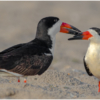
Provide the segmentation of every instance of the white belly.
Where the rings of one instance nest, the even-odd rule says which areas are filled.
[[[98,45],[93,43],[91,44],[90,45],[87,51],[85,58],[85,60],[90,71],[93,75],[99,79],[100,79],[100,45]]]

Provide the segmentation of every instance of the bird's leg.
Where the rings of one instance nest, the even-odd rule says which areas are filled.
[[[27,83],[27,77],[25,77],[24,82],[25,83]]]
[[[28,87],[27,81],[27,77],[24,78],[24,84],[25,82],[24,89],[27,85]]]
[[[99,87],[98,92],[100,92],[100,80],[98,86]]]
[[[18,82],[20,82],[20,78],[18,76]]]

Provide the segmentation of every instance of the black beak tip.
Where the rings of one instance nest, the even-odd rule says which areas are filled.
[[[70,37],[68,40],[72,40]]]
[[[71,40],[75,40],[77,38],[69,38],[68,40],[70,41]]]
[[[76,35],[81,35],[82,33],[83,32],[78,32],[77,30],[66,28],[69,32],[69,34]]]
[[[81,32],[79,29],[73,26],[72,25],[72,29],[78,32]]]
[[[83,36],[81,35],[75,35],[74,37],[67,39],[70,40],[78,40],[83,38]]]

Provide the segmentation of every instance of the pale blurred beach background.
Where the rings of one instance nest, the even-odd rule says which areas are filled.
[[[17,78],[7,77],[0,77],[0,98],[11,99],[15,98],[16,99],[69,99],[75,99],[73,98],[82,99],[95,99],[99,98],[100,100],[100,93],[98,93],[98,80],[94,77],[92,77],[88,76],[85,70],[83,63],[83,58],[86,52],[87,48],[89,44],[89,41],[79,40],[81,41],[68,41],[68,38],[73,36],[70,35],[58,33],[56,37],[56,43],[55,48],[54,59],[51,65],[47,71],[42,75],[38,77],[39,76],[32,76],[27,79],[29,85],[28,86],[24,88],[23,78],[21,78],[21,83],[17,83]],[[54,16],[59,17],[62,21],[70,24],[78,28],[82,31],[85,31],[92,27],[96,27],[100,28],[100,1],[68,1],[36,1],[12,2],[13,1],[6,2],[0,1],[0,51],[1,51],[7,48],[16,44],[27,42],[28,42],[35,38],[35,36],[37,25],[40,19],[44,17],[50,16]]]

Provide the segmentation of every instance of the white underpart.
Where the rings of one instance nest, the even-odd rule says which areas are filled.
[[[19,77],[23,76],[23,75],[16,73],[8,71],[4,69],[0,69],[0,71],[4,71],[2,72],[0,72],[0,76],[14,76]]]
[[[59,21],[52,26],[48,31],[48,35],[50,35],[52,42],[52,48],[50,50],[53,56],[54,52],[54,48],[55,44],[56,34],[60,31],[60,27],[62,23],[63,22],[59,20]]]
[[[89,31],[93,36],[93,38],[90,38],[91,41],[86,54],[85,58],[86,64],[87,62],[87,67],[89,67],[90,72],[96,77],[100,80],[100,36],[97,34],[98,33],[92,30],[89,30]]]

